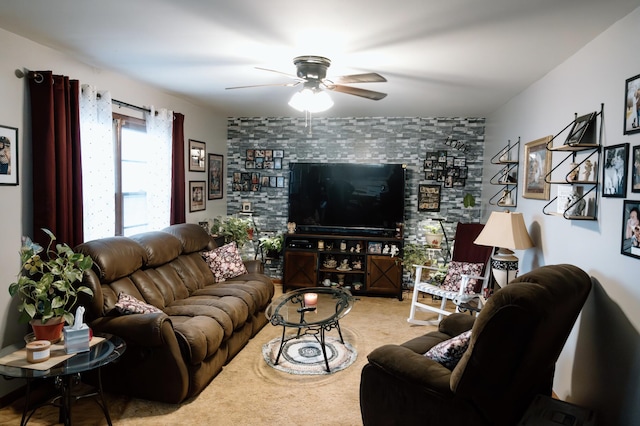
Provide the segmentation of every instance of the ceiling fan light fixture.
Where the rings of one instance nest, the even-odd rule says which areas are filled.
[[[316,90],[309,88],[305,88],[300,91],[295,93],[290,100],[288,104],[293,108],[301,112],[306,111],[312,113],[316,113],[325,111],[331,108],[334,103],[330,96],[324,90]]]

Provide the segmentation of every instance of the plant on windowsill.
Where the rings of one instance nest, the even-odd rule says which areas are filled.
[[[266,258],[272,258],[277,259],[282,251],[284,242],[284,235],[280,234],[272,237],[267,236],[259,238],[259,246],[266,254]]]
[[[53,244],[56,238],[52,232],[47,229],[42,230],[48,235],[50,240],[45,251],[39,244],[35,243],[28,237],[23,237],[23,244],[20,251],[21,267],[17,281],[10,284],[9,292],[12,297],[18,295],[21,301],[17,308],[20,313],[19,322],[24,323],[30,322],[37,340],[47,340],[56,341],[60,340],[64,323],[74,324],[74,316],[72,310],[77,302],[79,293],[84,293],[92,297],[93,293],[91,289],[82,285],[75,287],[74,284],[82,281],[84,271],[90,269],[93,264],[91,257],[73,251],[67,244],[61,243],[56,244],[54,251]],[[40,334],[40,325],[55,325],[56,329],[52,336],[44,336]]]
[[[241,218],[233,216],[228,216],[224,218],[218,217],[214,219],[211,229],[211,233],[225,238],[225,244],[235,241],[238,248],[242,247],[252,238],[253,230],[252,225],[249,219]]]

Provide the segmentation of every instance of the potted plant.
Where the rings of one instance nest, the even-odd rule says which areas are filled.
[[[278,258],[283,248],[284,240],[284,236],[281,234],[272,237],[268,236],[259,238],[259,246],[266,254],[267,258]]]
[[[425,227],[426,237],[426,241],[429,246],[433,248],[440,248],[444,235],[439,225],[426,225]]]
[[[229,216],[225,218],[219,217],[215,218],[211,229],[211,233],[224,237],[225,241],[225,244],[235,241],[238,248],[240,248],[253,237],[253,230],[251,222],[249,219],[241,218],[233,216]]]
[[[409,269],[412,280],[415,276],[415,269],[412,265],[420,265],[431,266],[431,259],[428,252],[422,244],[410,243],[406,243],[403,248],[403,254],[401,260],[405,267]]]
[[[19,322],[23,323],[30,322],[37,340],[47,340],[56,341],[60,339],[65,322],[73,325],[74,317],[72,310],[77,302],[79,293],[84,293],[93,297],[92,289],[84,286],[73,287],[77,282],[81,282],[84,272],[92,267],[93,263],[91,257],[75,252],[66,244],[56,243],[54,251],[53,244],[56,238],[52,232],[47,229],[43,229],[50,239],[45,251],[39,244],[32,242],[30,238],[23,236],[23,244],[20,251],[21,267],[17,281],[10,284],[9,292],[12,297],[18,295],[21,301],[17,308],[20,313]],[[54,326],[53,335],[44,335],[40,333],[48,333],[39,326]]]

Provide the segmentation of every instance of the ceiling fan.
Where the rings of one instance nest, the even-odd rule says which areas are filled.
[[[326,57],[308,55],[295,57],[293,61],[297,71],[295,76],[290,74],[266,68],[256,67],[261,70],[278,73],[296,80],[288,83],[266,84],[229,87],[225,89],[255,88],[253,87],[278,86],[293,87],[303,84],[303,90],[296,93],[289,104],[300,111],[309,110],[306,103],[302,104],[301,96],[306,96],[324,97],[331,104],[316,108],[314,112],[328,109],[333,103],[324,90],[328,90],[362,97],[373,100],[381,100],[388,94],[379,92],[345,85],[345,84],[358,83],[387,82],[384,77],[376,73],[368,73],[347,75],[327,78],[327,70],[332,62]]]

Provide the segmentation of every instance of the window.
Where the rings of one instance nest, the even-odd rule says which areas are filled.
[[[145,120],[114,113],[114,132],[115,142],[114,146],[115,170],[115,234],[128,236],[149,230],[148,209],[148,178],[150,171],[150,155],[153,151],[147,134]]]

